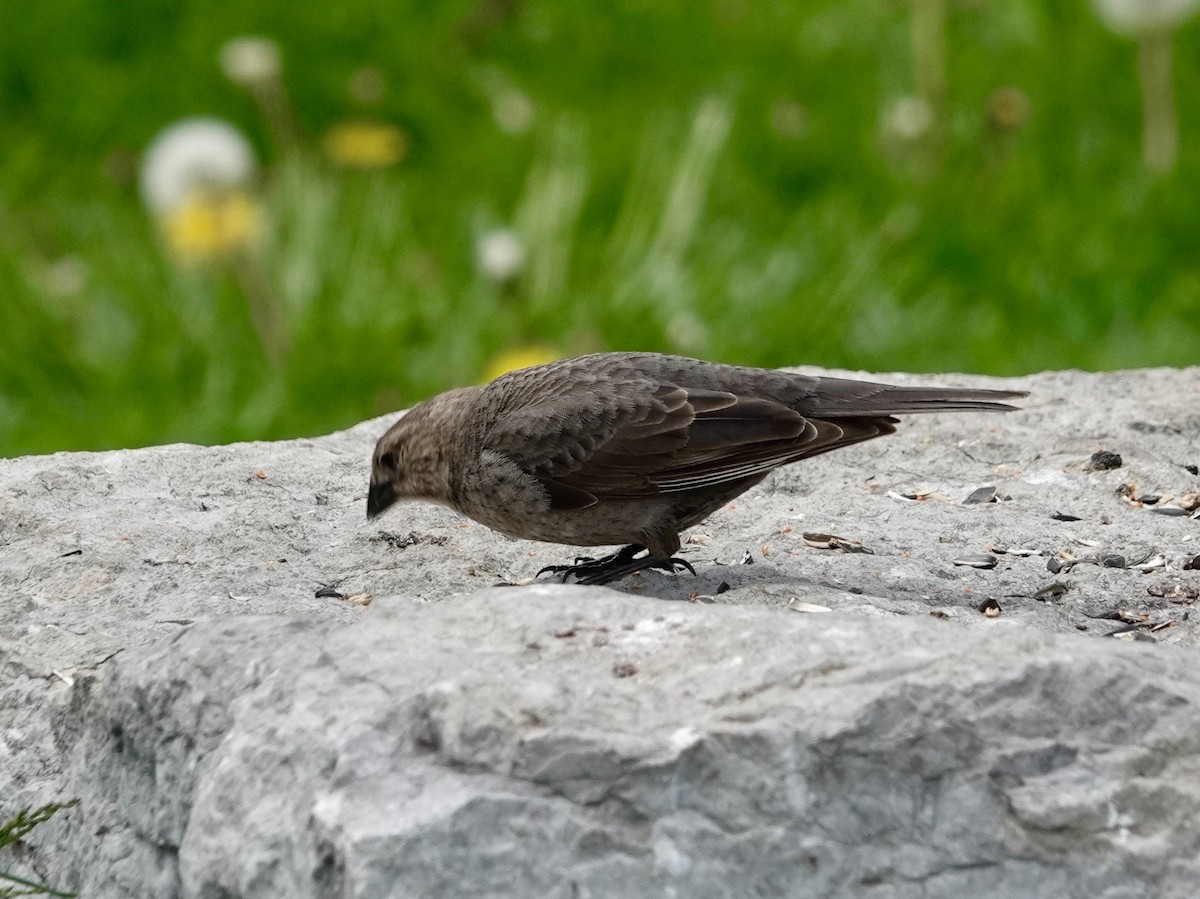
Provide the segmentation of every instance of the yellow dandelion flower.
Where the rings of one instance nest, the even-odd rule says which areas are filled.
[[[560,354],[549,347],[533,344],[516,347],[503,352],[494,357],[489,363],[485,372],[485,378],[489,381],[508,372],[552,361],[561,358]]]
[[[324,136],[323,147],[326,155],[337,165],[349,168],[368,169],[384,168],[397,164],[405,158],[408,148],[408,137],[399,127],[382,122],[362,120],[348,120],[332,127]]]
[[[263,214],[261,203],[253,196],[244,192],[218,192],[197,190],[161,219],[161,224],[165,242],[171,255],[183,264],[196,265],[230,257],[253,246],[262,232]]]

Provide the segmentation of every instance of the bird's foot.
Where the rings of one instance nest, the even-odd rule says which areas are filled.
[[[566,584],[569,580],[582,585],[603,585],[620,579],[640,570],[659,569],[672,573],[683,568],[695,576],[694,566],[682,558],[674,557],[663,560],[656,559],[648,554],[638,555],[645,552],[645,546],[631,544],[612,554],[598,558],[580,557],[574,564],[548,566],[538,571],[536,577],[549,572],[555,575],[561,575],[561,581]]]

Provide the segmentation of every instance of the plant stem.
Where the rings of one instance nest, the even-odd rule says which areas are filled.
[[[69,892],[57,891],[46,886],[0,870],[0,879],[35,891],[28,893],[21,893],[16,895],[34,895],[41,894],[64,899],[74,899],[77,894]]]
[[[267,82],[252,85],[249,91],[266,123],[277,148],[282,151],[299,146],[302,138],[301,129],[292,108],[281,78],[275,77]]]
[[[1172,82],[1172,31],[1163,28],[1144,32],[1138,37],[1138,68],[1142,97],[1144,119],[1142,149],[1144,162],[1149,171],[1166,172],[1174,167],[1178,154],[1178,132]]]
[[[289,349],[287,329],[281,302],[274,290],[259,258],[249,253],[239,252],[234,256],[232,266],[236,278],[246,298],[252,320],[267,359],[277,368],[281,365]]]
[[[946,57],[945,24],[946,15],[945,0],[913,0],[911,27],[911,43],[914,83],[918,95],[928,103],[936,122],[940,123],[943,118],[946,95]]]

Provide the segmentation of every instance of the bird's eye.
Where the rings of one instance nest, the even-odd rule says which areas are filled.
[[[382,454],[378,459],[380,467],[387,469],[394,469],[396,464],[396,456],[394,452],[389,451]]]

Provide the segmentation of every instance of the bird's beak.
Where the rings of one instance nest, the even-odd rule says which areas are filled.
[[[371,481],[367,501],[367,520],[373,519],[394,504],[398,498],[394,486],[389,482],[381,482]]]

